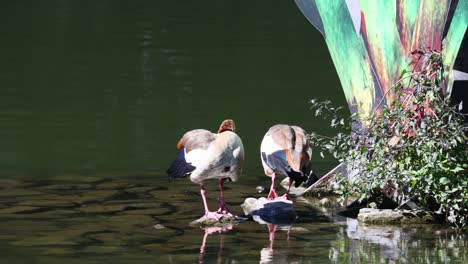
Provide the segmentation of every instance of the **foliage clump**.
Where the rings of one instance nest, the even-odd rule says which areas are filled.
[[[324,152],[328,152],[347,166],[347,177],[335,177],[337,192],[343,200],[350,195],[359,194],[361,200],[380,192],[400,202],[416,197],[421,205],[440,214],[449,222],[458,226],[464,226],[468,219],[468,146],[467,136],[468,128],[460,111],[464,102],[453,106],[445,92],[446,86],[443,69],[441,52],[429,52],[418,50],[411,53],[416,58],[402,74],[400,79],[392,89],[394,100],[386,107],[375,106],[382,109],[368,116],[354,114],[349,119],[340,117],[340,108],[334,108],[329,101],[321,102],[315,100],[311,101],[316,116],[331,118],[331,126],[342,131],[332,138],[315,134],[310,135],[312,144],[319,149],[322,157]]]

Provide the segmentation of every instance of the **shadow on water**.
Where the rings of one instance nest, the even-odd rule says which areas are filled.
[[[5,259],[32,263],[58,263],[65,260],[71,263],[125,263],[137,261],[144,263],[156,262],[163,263],[295,263],[342,262],[367,263],[372,262],[423,263],[428,260],[432,263],[445,263],[455,260],[462,262],[468,260],[467,244],[467,232],[442,226],[398,227],[358,225],[355,219],[347,219],[336,215],[336,207],[324,208],[316,206],[318,199],[312,197],[296,198],[294,204],[298,217],[294,222],[277,225],[266,222],[260,223],[250,220],[221,227],[199,228],[188,224],[202,215],[202,204],[196,186],[186,181],[179,181],[169,186],[167,181],[156,180],[152,177],[141,176],[137,178],[108,179],[89,176],[83,180],[69,179],[30,180],[2,179],[0,193],[0,243]],[[239,206],[248,196],[258,197],[267,195],[257,193],[253,187],[256,179],[233,184],[226,190],[229,206],[237,213],[242,212]],[[216,185],[206,184],[210,206],[216,206]]]

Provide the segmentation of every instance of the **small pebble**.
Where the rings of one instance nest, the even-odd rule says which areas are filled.
[[[331,199],[325,198],[324,198],[320,200],[319,203],[321,206],[326,207],[330,206],[331,201],[329,200]]]
[[[164,229],[165,227],[165,226],[161,224],[157,224],[153,226],[155,229]]]
[[[258,193],[261,193],[265,191],[265,187],[263,186],[257,186],[256,189]]]

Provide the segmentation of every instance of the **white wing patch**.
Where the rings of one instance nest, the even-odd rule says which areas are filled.
[[[196,150],[192,150],[188,153],[185,153],[186,161],[194,166],[198,168],[201,167],[206,166],[205,163],[207,163],[205,157],[207,156],[208,152],[207,150],[199,149],[194,149]]]
[[[233,157],[237,159],[239,156],[240,150],[241,150],[240,146],[236,148],[233,150]]]
[[[279,145],[274,142],[272,137],[268,134],[263,138],[261,145],[261,152],[265,152],[266,154],[270,154],[279,150],[283,150],[282,149]]]

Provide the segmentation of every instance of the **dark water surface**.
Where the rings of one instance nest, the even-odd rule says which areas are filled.
[[[335,70],[322,37],[306,20],[292,1],[201,1],[65,1],[14,1],[5,4],[0,11],[0,25],[2,62],[0,68],[0,176],[19,175],[49,176],[72,172],[82,174],[116,172],[120,174],[139,172],[164,172],[175,153],[175,145],[185,131],[197,128],[217,129],[222,120],[231,118],[235,120],[247,152],[246,173],[262,173],[258,150],[261,139],[271,125],[279,123],[297,124],[309,131],[327,132],[327,125],[313,120],[308,101],[315,97],[331,99],[339,105],[346,105]],[[316,169],[323,172],[334,165],[317,159]]]
[[[294,198],[294,204],[298,217],[296,221],[287,225],[260,224],[251,220],[221,227],[202,228],[189,224],[202,215],[202,205],[197,186],[182,180],[170,185],[165,181],[155,181],[153,177],[141,176],[136,177],[115,179],[95,177],[83,177],[77,181],[74,177],[51,178],[46,180],[22,180],[8,179],[0,180],[0,222],[0,246],[2,250],[2,262],[7,263],[330,263],[464,263],[468,262],[467,232],[436,225],[413,227],[387,227],[358,225],[356,220],[343,218],[336,215],[336,207],[320,208],[315,197]],[[251,178],[241,183],[229,184],[226,193],[228,204],[235,213],[244,215],[239,205],[248,197],[266,197],[267,193],[257,194],[254,185],[260,180]],[[216,209],[218,192],[214,183],[208,183],[209,206]]]
[[[313,119],[307,103],[310,98],[330,99],[338,105],[346,106],[343,93],[322,36],[305,19],[292,1],[99,1],[83,0],[39,1],[6,1],[0,10],[1,57],[0,70],[0,239],[1,263],[325,263],[368,263],[372,262],[423,263],[468,263],[467,231],[438,226],[412,227],[384,227],[358,226],[354,220],[337,217],[334,209],[316,207],[316,198],[295,199],[298,218],[295,223],[285,226],[263,225],[250,220],[235,225],[208,229],[190,226],[190,222],[201,216],[202,208],[198,187],[185,179],[169,184],[163,172],[175,155],[175,144],[185,131],[196,128],[215,130],[223,119],[233,118],[246,148],[246,163],[244,174],[238,183],[230,184],[225,196],[235,213],[243,214],[239,206],[247,197],[266,196],[256,192],[255,186],[269,184],[262,170],[258,152],[261,139],[270,126],[277,123],[298,124],[310,132],[332,133],[325,121]],[[315,155],[313,161],[315,173],[322,175],[336,164]],[[208,182],[209,204],[216,208],[217,190],[214,182]]]

